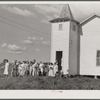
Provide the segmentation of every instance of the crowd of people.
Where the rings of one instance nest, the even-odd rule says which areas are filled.
[[[8,60],[6,59],[2,62],[4,62],[4,66],[2,68],[4,67],[4,75],[7,77],[9,74],[9,70],[8,70],[10,66],[12,66],[10,74],[12,77],[23,76],[21,77],[26,76],[50,76],[55,77],[59,72],[58,67],[58,63],[56,60],[55,63],[48,63],[47,61],[47,63],[40,61],[39,64],[36,60],[30,61],[19,61],[15,60],[14,62],[10,64]]]

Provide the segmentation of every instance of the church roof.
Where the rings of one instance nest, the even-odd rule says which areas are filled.
[[[75,20],[73,16],[70,8],[68,4],[67,4],[63,6],[61,13],[59,17],[52,20],[49,22],[58,22],[71,21],[69,20],[74,21],[77,23],[79,23],[79,22]]]
[[[50,21],[50,22],[54,23],[55,22],[62,22],[69,21],[73,21],[77,23],[79,23],[79,22],[73,19],[66,17],[64,18],[57,18]]]
[[[95,14],[94,14],[90,16],[84,20],[80,22],[80,24],[81,26],[87,23],[93,19],[97,17],[100,18],[100,16]]]
[[[62,18],[68,17],[69,18],[74,19],[73,15],[69,6],[69,4],[65,4],[62,9],[61,13],[59,17]]]

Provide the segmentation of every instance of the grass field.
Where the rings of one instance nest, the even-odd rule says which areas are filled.
[[[63,90],[100,90],[100,78],[96,79],[95,79],[92,77],[77,77],[69,78],[65,78],[55,77],[57,78],[49,77],[42,76],[40,77],[41,76],[35,77],[30,76],[28,77],[9,77],[11,76],[10,74],[8,78],[7,76],[7,78],[3,76],[3,73],[4,69],[0,69],[0,90],[25,90],[29,89],[27,90],[44,90],[42,89],[49,90],[60,90],[58,89]],[[11,69],[12,67],[9,68],[9,73],[11,73]]]
[[[87,77],[82,77],[66,78],[62,78],[56,77],[58,78],[48,77],[42,77],[44,76],[35,77],[29,76],[31,77],[10,77],[4,78],[6,77],[0,77],[0,89],[5,90],[3,89],[7,89],[10,90],[8,89],[14,90],[12,89],[16,90],[14,89],[21,90],[27,89],[30,90],[30,89],[33,90],[31,89],[36,90],[40,90],[44,89],[49,90],[47,89],[52,90],[72,90],[70,89],[75,90],[94,90],[92,89],[99,90],[100,88],[100,79],[96,79]]]

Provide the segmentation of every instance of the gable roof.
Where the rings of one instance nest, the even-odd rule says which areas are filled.
[[[95,14],[94,14],[90,16],[84,20],[80,22],[80,25],[83,26],[84,25],[93,19],[97,17],[100,18],[100,16]]]

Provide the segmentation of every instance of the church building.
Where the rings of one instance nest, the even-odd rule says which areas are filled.
[[[100,16],[94,14],[91,16],[80,22],[79,22],[76,20],[75,20],[70,8],[69,5],[64,5],[63,7],[60,15],[59,18],[54,19],[50,21],[52,26],[51,29],[51,62],[53,62],[54,63],[56,59],[58,62],[58,69],[63,71],[64,74],[75,75],[92,75],[99,76],[100,74]]]

